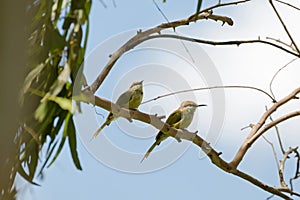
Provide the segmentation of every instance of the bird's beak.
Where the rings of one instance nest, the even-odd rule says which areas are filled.
[[[208,105],[205,104],[201,104],[197,105],[197,107],[206,106]]]
[[[138,83],[142,84],[144,80],[142,80]]]

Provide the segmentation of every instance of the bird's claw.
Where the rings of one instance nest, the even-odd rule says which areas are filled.
[[[175,137],[175,139],[176,139],[178,143],[182,142],[182,141],[179,137]]]

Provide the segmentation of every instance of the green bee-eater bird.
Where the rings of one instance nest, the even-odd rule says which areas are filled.
[[[143,81],[139,81],[131,84],[130,88],[127,91],[120,95],[116,102],[116,104],[123,108],[133,109],[137,109],[141,103],[142,102],[143,94]],[[97,131],[93,134],[93,138],[95,138],[101,131],[104,127],[109,125],[112,121],[117,119],[119,117],[117,116],[111,112],[110,112],[106,119],[106,120]],[[131,121],[131,119],[127,119],[130,121]]]
[[[203,106],[207,106],[203,104],[199,105],[192,101],[184,101],[177,110],[176,110],[170,115],[166,121],[170,126],[175,128],[178,129],[183,129],[188,127],[191,123],[193,119],[193,117],[197,107]],[[161,131],[156,135],[156,140],[148,150],[145,154],[141,162],[146,158],[147,158],[154,148],[159,145],[162,141],[168,138],[169,136]],[[178,142],[179,141],[181,139],[177,138]]]

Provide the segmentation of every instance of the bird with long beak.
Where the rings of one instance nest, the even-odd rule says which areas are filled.
[[[137,82],[133,82],[128,90],[120,95],[116,102],[116,104],[122,108],[133,109],[137,109],[140,105],[142,101],[143,97],[143,81],[139,81]],[[106,119],[106,120],[97,131],[93,134],[93,138],[92,139],[96,137],[101,131],[105,126],[109,126],[110,123],[118,118],[119,116],[112,112],[110,112]],[[131,119],[127,119],[130,121],[131,121]]]
[[[180,107],[171,114],[166,121],[166,123],[173,127],[177,129],[184,129],[188,127],[191,123],[192,121],[197,107],[206,106],[205,104],[201,104],[199,105],[192,101],[185,101],[181,103]],[[149,156],[153,149],[161,143],[161,142],[169,137],[169,135],[164,133],[161,130],[157,135],[155,141],[145,154],[141,162],[143,162],[143,160]],[[179,141],[181,140],[177,138],[175,138]]]

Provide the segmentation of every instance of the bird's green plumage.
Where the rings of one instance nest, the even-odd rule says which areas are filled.
[[[138,108],[142,101],[143,95],[143,89],[142,82],[144,81],[139,81],[141,82],[136,82],[132,83],[131,87],[125,92],[120,95],[116,102],[116,104],[123,108],[136,109]],[[119,117],[114,113],[110,112],[106,120],[96,132],[94,133],[93,138],[95,138],[101,131],[105,126],[107,126],[113,121]],[[132,119],[128,119],[129,121]]]
[[[186,128],[191,124],[194,114],[196,107],[201,106],[206,106],[204,105],[198,105],[193,102],[189,101],[184,101],[179,108],[172,113],[170,115],[166,121],[166,123],[170,125],[170,126],[178,129],[181,128]],[[164,140],[168,138],[170,136],[160,131],[159,132],[156,137],[155,141],[152,145],[148,150],[144,156],[141,162],[150,155],[151,151]],[[180,141],[179,137],[177,140]]]

